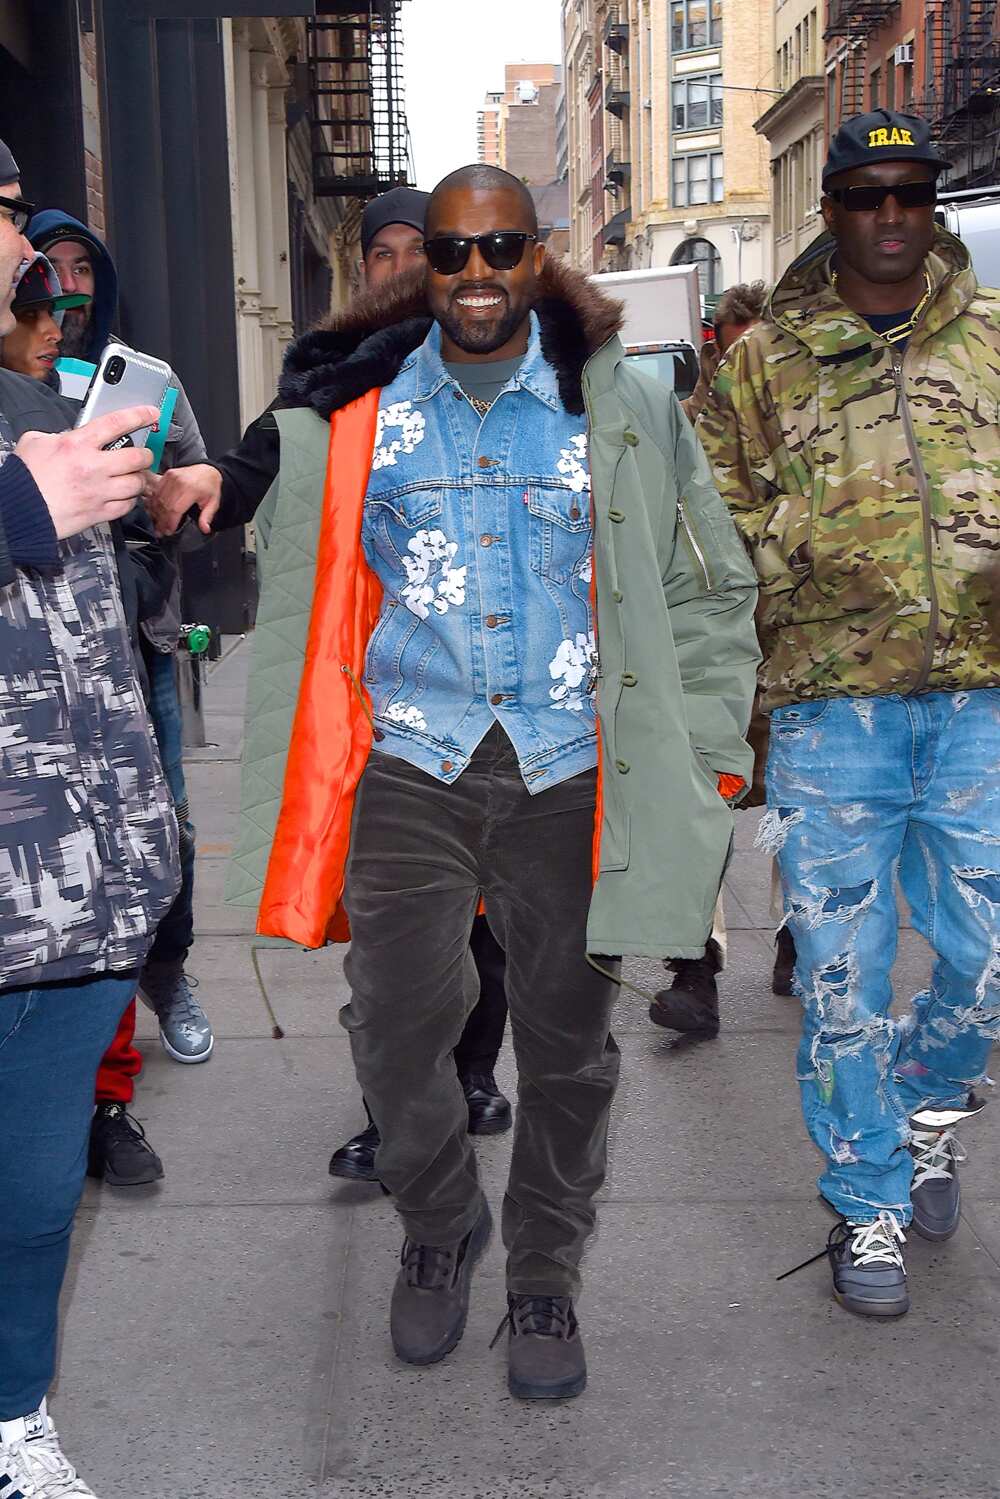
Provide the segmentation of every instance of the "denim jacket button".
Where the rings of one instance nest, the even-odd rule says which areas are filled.
[[[487,627],[491,629],[495,628],[498,623],[498,618],[495,614],[486,615],[484,622]]]
[[[440,769],[445,773],[449,773],[454,768],[452,760],[442,760]]]
[[[485,469],[494,466],[495,460],[482,454],[477,461],[478,467],[481,469]]]

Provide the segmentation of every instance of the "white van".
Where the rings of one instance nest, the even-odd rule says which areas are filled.
[[[701,342],[701,322],[698,272],[694,264],[619,272],[597,272],[591,278],[604,293],[623,302],[624,320],[621,336],[629,362],[671,387],[682,401],[691,394],[697,381],[699,370],[697,351]]]
[[[939,194],[936,218],[942,226],[960,238],[969,250],[979,285],[992,288],[1000,288],[1000,186],[992,186],[949,193],[945,191]]]

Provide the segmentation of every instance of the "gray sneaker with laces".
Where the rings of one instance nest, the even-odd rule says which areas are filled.
[[[161,1043],[168,1055],[178,1062],[188,1064],[200,1063],[208,1060],[214,1047],[214,1038],[210,1021],[192,993],[198,981],[186,975],[182,965],[148,963],[141,974],[138,997],[157,1015]]]

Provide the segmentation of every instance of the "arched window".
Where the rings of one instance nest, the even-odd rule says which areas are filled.
[[[721,257],[715,246],[705,238],[689,238],[682,243],[672,257],[671,265],[695,264],[698,270],[700,292],[703,297],[716,297],[721,291]]]

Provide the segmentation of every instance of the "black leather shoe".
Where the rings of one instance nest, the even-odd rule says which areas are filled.
[[[781,996],[794,996],[793,980],[796,957],[794,938],[786,925],[778,931],[775,942],[776,952],[772,978],[772,993]]]
[[[375,1155],[380,1143],[380,1136],[377,1126],[373,1123],[333,1153],[329,1163],[329,1175],[351,1180],[378,1181],[375,1169]]]
[[[566,1296],[509,1295],[506,1321],[509,1326],[508,1353],[508,1388],[515,1398],[526,1400],[555,1400],[572,1398],[581,1393],[587,1382],[586,1361],[571,1298]]]
[[[507,1131],[512,1125],[512,1111],[510,1102],[497,1087],[493,1072],[468,1075],[460,1079],[468,1107],[469,1115],[468,1133],[472,1135],[490,1135]]]
[[[905,1236],[903,1230],[891,1213],[884,1212],[873,1222],[861,1224],[841,1220],[830,1233],[827,1251],[832,1269],[834,1297],[846,1309],[864,1316],[899,1316],[909,1310],[906,1274],[902,1253]]]
[[[123,1187],[153,1184],[164,1177],[162,1161],[146,1140],[143,1128],[129,1116],[123,1104],[115,1102],[99,1102],[92,1119],[89,1141],[87,1173],[90,1177],[101,1179],[110,1186]]]
[[[672,986],[656,994],[649,1010],[649,1018],[653,1023],[663,1027],[709,1039],[718,1035],[720,1027],[716,979],[717,963],[713,956],[708,953],[700,959],[674,959],[669,966],[676,973]]]
[[[446,1356],[460,1341],[466,1325],[472,1273],[491,1237],[492,1219],[485,1200],[476,1226],[459,1243],[448,1246],[426,1246],[405,1238],[401,1255],[401,1264],[392,1295],[390,1322],[393,1347],[400,1360],[417,1365],[433,1364]]]

